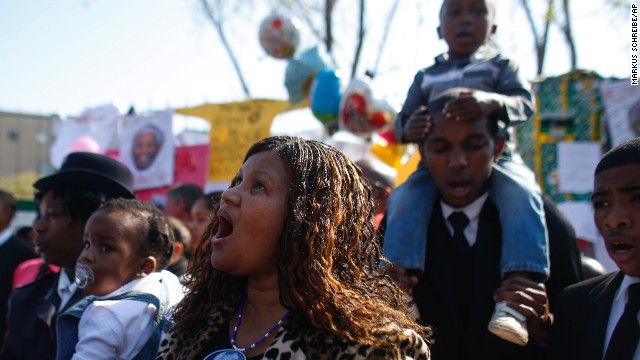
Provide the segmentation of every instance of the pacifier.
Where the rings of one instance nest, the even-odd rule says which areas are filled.
[[[92,269],[87,265],[83,263],[77,263],[75,269],[75,282],[79,289],[83,289],[90,283],[94,283],[95,279]]]

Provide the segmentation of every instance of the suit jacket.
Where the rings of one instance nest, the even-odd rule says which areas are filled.
[[[15,236],[11,236],[0,248],[0,334],[4,334],[6,323],[7,304],[12,287],[14,271],[19,264],[26,260],[36,257],[34,252],[25,241]],[[2,346],[2,340],[0,337],[0,349]]]
[[[567,288],[561,294],[554,312],[555,319],[552,334],[552,359],[562,359],[600,360],[603,359],[605,334],[614,297],[625,275],[619,271],[593,278]]]
[[[31,283],[15,290],[9,301],[9,310],[7,316],[7,329],[4,336],[4,343],[0,353],[0,360],[21,359],[43,360],[48,359],[54,360],[56,355],[56,344],[55,321],[60,300],[56,290],[60,273],[51,273]],[[84,292],[77,290],[65,306],[66,309],[84,297]]]
[[[501,240],[501,228],[498,211],[489,199],[481,210],[477,238],[470,255],[462,252],[451,246],[451,236],[446,228],[440,205],[436,204],[428,229],[427,257],[425,271],[420,278],[418,286],[414,289],[414,297],[421,313],[421,322],[434,327],[434,335],[435,343],[432,347],[433,358],[452,359],[489,358],[494,359],[538,359],[546,357],[545,350],[537,342],[531,341],[525,348],[503,340],[486,330],[495,305],[492,295],[502,282],[500,274]],[[555,217],[560,214],[551,202],[545,198],[545,208],[550,207],[546,214],[549,227],[550,241],[551,274],[547,283],[550,302],[555,302],[555,296],[561,289],[582,279],[579,255],[574,233],[566,219]]]

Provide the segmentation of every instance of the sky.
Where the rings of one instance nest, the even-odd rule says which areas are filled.
[[[0,0],[0,111],[67,116],[79,115],[86,108],[112,103],[124,111],[131,105],[141,112],[242,100],[245,96],[222,44],[212,25],[207,21],[195,0]],[[366,37],[359,74],[374,67],[379,55],[378,75],[370,82],[375,96],[389,100],[395,107],[400,105],[416,71],[433,63],[433,58],[447,47],[435,36],[440,0],[401,0],[382,52],[379,56],[386,19],[393,0],[369,0],[366,18]],[[595,71],[603,76],[628,77],[630,73],[630,21],[623,16],[630,11],[623,9],[616,13],[601,0],[572,1],[573,23],[580,68]],[[275,9],[265,0],[254,0],[251,9],[227,18],[225,30],[245,76],[253,98],[288,99],[283,78],[288,61],[271,58],[260,46],[257,35],[260,22]],[[535,77],[535,56],[531,34],[523,11],[515,0],[496,0],[498,32],[493,39],[505,54],[519,62],[523,73],[529,80]],[[355,0],[337,1],[335,25],[335,67],[345,75],[349,73],[356,35]],[[551,32],[545,74],[551,76],[564,73],[569,70],[568,52],[556,27]],[[319,44],[306,26],[300,25],[301,43],[299,49],[304,50]],[[539,18],[542,9],[535,9]]]

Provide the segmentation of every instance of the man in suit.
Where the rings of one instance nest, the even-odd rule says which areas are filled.
[[[83,238],[84,226],[91,214],[106,200],[119,197],[133,198],[133,176],[128,168],[116,160],[102,155],[90,153],[72,153],[67,156],[60,169],[52,175],[40,179],[33,184],[37,191],[36,199],[39,204],[37,220],[34,224],[36,248],[46,262],[61,267],[60,272],[47,274],[32,283],[19,288],[11,295],[7,317],[7,329],[4,336],[4,343],[0,353],[0,359],[55,359],[56,345],[55,322],[57,315],[84,297],[84,292],[75,285],[75,263],[83,247]]]
[[[604,240],[608,254],[620,270],[612,273],[593,278],[567,288],[561,293],[555,312],[552,341],[552,353],[554,359],[578,359],[585,360],[594,359],[617,360],[640,359],[640,349],[637,342],[640,337],[640,326],[638,322],[640,275],[640,138],[635,138],[616,147],[604,155],[595,169],[594,190],[592,197],[595,223]]]
[[[547,330],[550,325],[549,303],[561,289],[582,279],[577,246],[572,228],[549,201],[544,202],[549,236],[551,275],[545,284],[524,278],[511,278],[503,282],[500,271],[502,244],[501,226],[498,212],[488,195],[488,183],[493,171],[493,165],[502,152],[505,141],[496,119],[484,116],[478,111],[475,121],[457,121],[446,118],[442,111],[446,103],[463,95],[461,89],[453,89],[442,94],[428,106],[432,119],[432,127],[425,143],[421,145],[423,160],[430,171],[439,192],[440,200],[435,202],[431,219],[424,219],[429,229],[424,272],[417,276],[409,276],[403,268],[394,267],[390,274],[400,287],[411,293],[419,311],[421,322],[433,327],[435,344],[431,347],[433,358],[454,359],[489,358],[494,359],[537,359],[544,356]],[[505,300],[527,320],[530,340],[526,346],[519,346],[495,336],[486,329],[496,302]],[[467,223],[457,229],[451,214],[455,212],[466,214]]]
[[[9,227],[17,209],[17,202],[13,195],[6,191],[0,190],[0,333],[4,334],[6,322],[7,301],[12,288],[13,276],[14,271],[19,264],[29,259],[36,257],[36,255],[32,249],[25,241],[13,235]],[[0,339],[0,347],[2,347],[2,339]]]

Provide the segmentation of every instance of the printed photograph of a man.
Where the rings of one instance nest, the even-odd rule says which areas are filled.
[[[139,170],[143,170],[148,168],[153,163],[163,144],[164,140],[164,136],[161,130],[156,126],[149,124],[144,127],[135,135],[132,150],[132,156],[135,166]]]
[[[119,153],[123,161],[134,174],[134,190],[150,189],[173,184],[175,147],[172,135],[172,112],[168,111],[143,115],[123,116],[120,121],[121,135]]]

